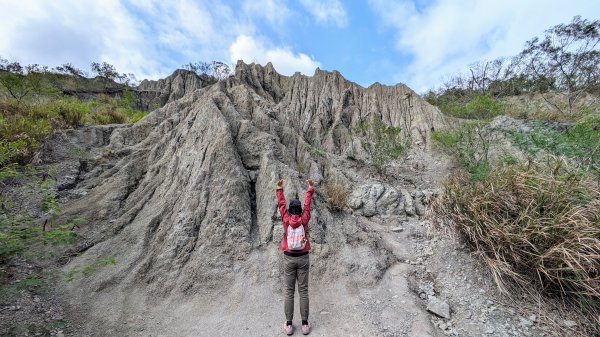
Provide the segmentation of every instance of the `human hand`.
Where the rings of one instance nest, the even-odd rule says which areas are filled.
[[[283,181],[284,183],[283,179],[279,179],[277,182],[277,188],[282,188],[283,186]]]
[[[309,187],[314,187],[314,183],[312,179],[307,179],[306,181]]]

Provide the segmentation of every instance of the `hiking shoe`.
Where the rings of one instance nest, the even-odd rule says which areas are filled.
[[[292,335],[293,333],[293,325],[287,325],[285,321],[284,324],[284,329],[283,327],[284,333],[286,333],[288,335]]]
[[[302,325],[301,329],[303,334],[306,335],[308,335],[309,334],[311,330],[311,326],[309,322],[308,324],[304,325]]]

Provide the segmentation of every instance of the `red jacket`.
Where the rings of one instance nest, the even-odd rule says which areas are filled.
[[[280,250],[289,252],[300,253],[307,252],[311,250],[310,241],[308,238],[308,224],[311,216],[310,209],[311,201],[314,191],[314,187],[309,187],[306,193],[302,215],[290,215],[287,210],[285,196],[282,188],[276,189],[276,194],[278,202],[278,206],[282,219],[284,234],[280,246]],[[295,229],[301,225],[304,226],[304,230],[307,235],[307,241],[304,249],[299,251],[292,251],[288,249],[287,240],[287,232],[290,225]]]

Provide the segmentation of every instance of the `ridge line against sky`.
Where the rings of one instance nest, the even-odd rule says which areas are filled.
[[[157,79],[165,77],[184,64],[190,62],[220,60],[234,65],[238,59],[265,64],[271,61],[277,71],[288,76],[298,71],[311,76],[316,67],[327,70],[338,70],[346,78],[366,87],[375,82],[391,85],[401,82],[420,92],[439,87],[447,76],[464,70],[473,62],[518,54],[528,39],[542,35],[545,29],[560,23],[569,23],[575,14],[593,20],[598,18],[585,16],[600,12],[600,1],[516,0],[394,0],[344,1],[336,0],[245,0],[223,1],[183,0],[165,2],[156,0],[108,0],[104,1],[78,0],[47,1],[41,0],[18,1],[0,0],[0,57],[28,64],[35,63],[54,66],[69,62],[87,71],[92,61],[105,61],[116,66],[120,72],[133,73],[139,78]]]

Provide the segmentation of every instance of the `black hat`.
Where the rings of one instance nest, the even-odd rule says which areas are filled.
[[[288,213],[289,212],[291,214],[301,215],[302,214],[302,210],[301,203],[298,199],[293,199],[290,201]]]

